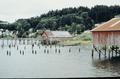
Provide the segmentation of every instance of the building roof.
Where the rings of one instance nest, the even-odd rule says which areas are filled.
[[[48,37],[72,37],[72,35],[67,31],[45,31],[45,33],[46,33]]]
[[[101,24],[92,30],[93,31],[120,31],[120,18],[114,18],[106,22]]]

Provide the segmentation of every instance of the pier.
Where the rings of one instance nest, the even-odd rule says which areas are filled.
[[[94,55],[95,50],[98,54],[100,59],[102,54],[104,57],[105,58],[107,58],[108,55],[108,58],[120,56],[120,18],[114,18],[110,20],[109,21],[104,23],[93,29],[92,29],[91,33],[92,31],[93,39],[93,45],[92,54],[92,58]]]

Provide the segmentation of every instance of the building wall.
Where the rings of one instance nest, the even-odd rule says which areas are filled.
[[[48,40],[48,37],[45,32],[44,34],[43,32],[42,36],[42,40]]]
[[[108,31],[104,32],[106,31],[103,32],[103,31],[99,32],[92,32],[93,37],[93,41],[94,45],[120,45],[120,31],[112,31],[106,32]]]

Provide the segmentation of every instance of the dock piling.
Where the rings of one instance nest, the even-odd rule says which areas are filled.
[[[93,59],[94,55],[94,49],[92,49],[92,55],[91,55]]]

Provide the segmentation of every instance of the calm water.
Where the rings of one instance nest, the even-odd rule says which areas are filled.
[[[111,59],[110,61],[103,58],[100,60],[98,59],[98,55],[97,52],[93,60],[91,57],[91,52],[92,46],[90,45],[72,46],[63,46],[65,47],[59,46],[51,46],[53,47],[47,46],[42,46],[40,43],[38,46],[39,41],[36,41],[36,45],[34,45],[33,50],[31,43],[35,43],[35,41],[25,41],[25,43],[24,45],[22,40],[19,44],[19,40],[4,40],[0,40],[0,77],[2,78],[6,77],[9,78],[13,77],[20,78],[49,78],[58,77],[62,78],[71,77],[109,77],[120,76],[120,59],[118,58]],[[13,46],[9,48],[9,45]],[[3,47],[1,46],[4,45]],[[24,50],[24,55],[23,53]],[[15,48],[14,46],[15,44]],[[17,48],[18,46],[18,50]],[[79,50],[80,48],[80,52]],[[56,51],[57,49],[57,53]],[[8,50],[8,54],[7,52]],[[21,50],[21,54],[20,52]],[[35,52],[32,52],[33,51]]]

